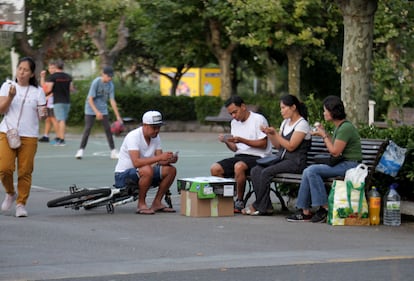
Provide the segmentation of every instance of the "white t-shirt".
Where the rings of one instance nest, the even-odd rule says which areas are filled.
[[[256,140],[266,138],[266,134],[261,131],[260,126],[268,126],[268,122],[264,116],[258,113],[250,112],[248,119],[243,122],[233,119],[231,122],[231,135],[236,136],[251,140]],[[266,149],[253,148],[243,143],[236,143],[237,149],[236,154],[245,154],[258,156],[263,157],[267,155],[271,154],[271,142],[268,140]]]
[[[303,118],[299,118],[293,125],[289,125],[291,121],[290,118],[288,119],[283,120],[280,127],[280,131],[283,130],[283,135],[288,135],[294,129],[299,132],[302,132],[306,134],[305,136],[305,140],[307,140],[311,139],[310,128],[308,121],[307,121]]]
[[[43,90],[40,86],[36,88],[35,86],[23,87],[17,84],[16,87],[16,95],[13,99],[11,104],[0,125],[0,132],[7,132],[8,128],[17,128],[20,136],[27,137],[38,137],[39,127],[39,122],[37,106],[46,104],[46,98]],[[9,83],[3,83],[0,90],[0,96],[8,96],[10,85]],[[22,108],[22,111],[18,128],[17,126],[19,115]],[[22,104],[27,91],[27,95],[23,107]]]
[[[147,143],[144,137],[142,127],[139,127],[126,135],[120,148],[118,161],[115,168],[115,172],[122,172],[126,170],[134,167],[134,166],[129,154],[129,151],[139,151],[141,158],[147,158],[155,156],[155,151],[161,149],[161,140],[159,136],[151,139],[149,145]]]

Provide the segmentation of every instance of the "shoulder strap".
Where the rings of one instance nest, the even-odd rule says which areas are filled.
[[[28,93],[28,91],[30,87],[30,84],[27,89],[23,100],[21,105],[19,114],[18,119],[17,125],[16,126],[18,130],[20,120],[21,118],[22,113],[24,104]],[[6,119],[6,123],[5,121],[7,129],[9,129],[9,127],[7,121]],[[7,115],[6,113],[6,115],[5,118]]]

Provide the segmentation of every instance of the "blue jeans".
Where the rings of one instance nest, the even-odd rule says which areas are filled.
[[[299,189],[298,197],[296,207],[300,209],[309,209],[313,207],[328,205],[328,197],[327,193],[323,179],[333,177],[340,176],[344,177],[345,173],[348,169],[356,167],[359,163],[354,161],[344,161],[332,167],[328,165],[324,164],[315,164],[308,167],[303,171],[301,183]]]

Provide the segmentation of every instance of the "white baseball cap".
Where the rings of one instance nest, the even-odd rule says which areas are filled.
[[[161,113],[157,111],[148,111],[143,115],[142,119],[142,123],[144,124],[151,125],[164,125]]]

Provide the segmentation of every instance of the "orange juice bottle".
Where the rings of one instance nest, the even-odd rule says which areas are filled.
[[[377,191],[375,186],[374,185],[369,193],[369,216],[370,224],[373,225],[379,225],[380,221],[380,216],[381,200],[381,196],[379,192]]]

